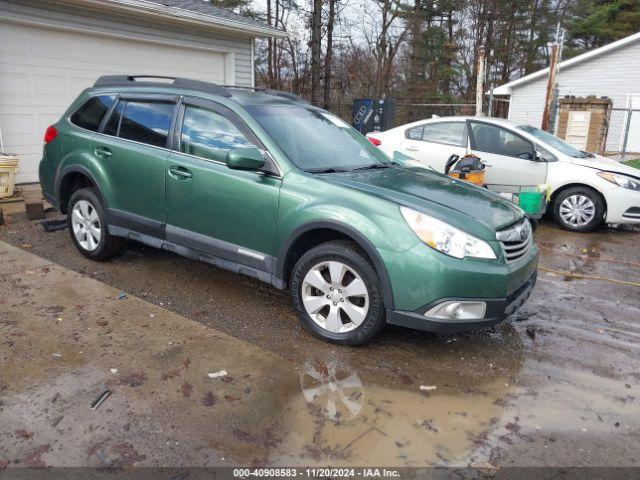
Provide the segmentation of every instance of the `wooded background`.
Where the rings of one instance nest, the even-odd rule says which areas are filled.
[[[476,56],[480,46],[486,50],[485,90],[548,66],[550,50],[549,43],[555,41],[558,22],[566,32],[562,60],[640,31],[640,0],[403,0],[211,0],[221,6],[262,19],[271,25],[289,31],[289,38],[259,42],[256,54],[256,84],[261,86],[294,92],[349,119],[353,98],[392,97],[398,101],[400,117],[405,106],[428,103],[473,103],[475,99]]]

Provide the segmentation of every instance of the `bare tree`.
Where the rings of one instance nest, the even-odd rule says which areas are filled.
[[[273,82],[273,75],[274,77],[273,68],[273,40],[270,36],[267,41],[268,42],[267,49],[267,60],[268,70],[267,79],[266,83],[270,89]],[[272,26],[272,0],[267,0],[267,22],[269,26]]]
[[[327,23],[325,63],[324,66],[324,87],[323,92],[324,108],[329,110],[330,106],[331,85],[332,65],[333,41],[333,35],[336,13],[336,4],[337,0],[328,0],[329,6],[329,10]]]
[[[403,7],[399,0],[375,0],[377,11],[373,10],[365,13],[369,18],[370,28],[364,30],[364,36],[376,62],[376,70],[373,93],[377,97],[382,97],[388,94],[394,82],[393,68],[396,57],[407,36],[408,30],[406,23],[402,21],[401,15]]]
[[[321,106],[321,40],[322,18],[322,0],[313,0],[313,9],[311,17],[311,91],[310,93],[312,105]]]
[[[578,0],[305,0],[299,7],[295,0],[267,0],[266,20],[272,25],[289,31],[288,38],[258,42],[256,79],[262,85],[291,91],[309,98],[313,104],[338,111],[347,119],[353,98],[395,96],[401,102],[414,103],[472,101],[475,97],[476,53],[481,46],[486,52],[486,85],[497,85],[547,65],[549,53],[546,45],[553,35],[556,23]]]

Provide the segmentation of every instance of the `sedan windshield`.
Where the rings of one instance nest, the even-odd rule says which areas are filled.
[[[519,125],[517,128],[526,132],[543,142],[564,154],[576,158],[582,158],[591,157],[592,155],[586,152],[580,150],[550,133],[529,125]]]
[[[276,105],[264,106],[260,105],[246,108],[284,152],[293,164],[306,171],[315,172],[349,171],[354,169],[384,167],[391,163],[389,158],[372,144],[361,134],[338,117],[319,109],[310,106],[290,105]]]

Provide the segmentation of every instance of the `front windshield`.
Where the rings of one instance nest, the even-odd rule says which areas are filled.
[[[571,145],[552,134],[532,126],[528,125],[521,125],[516,127],[526,132],[564,154],[572,157],[583,158],[591,156],[587,153],[583,152]]]
[[[258,122],[297,167],[310,172],[351,170],[355,168],[364,168],[390,162],[389,158],[372,144],[361,134],[338,117],[314,107],[297,105],[250,106],[247,109]]]

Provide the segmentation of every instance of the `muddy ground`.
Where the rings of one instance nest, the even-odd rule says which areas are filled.
[[[3,293],[4,304],[0,304],[0,357],[5,367],[20,358],[21,373],[8,374],[8,367],[0,377],[0,411],[5,427],[0,435],[0,462],[18,466],[37,459],[48,465],[100,465],[116,457],[137,465],[180,464],[193,465],[369,465],[408,466],[490,464],[500,466],[640,466],[640,233],[636,230],[603,229],[592,234],[571,234],[544,223],[535,234],[541,253],[539,280],[532,297],[517,315],[492,330],[439,336],[390,326],[368,346],[359,348],[338,347],[316,340],[299,326],[286,294],[258,281],[133,243],[122,256],[105,263],[89,262],[74,249],[66,231],[46,233],[22,214],[14,214],[0,230],[0,240],[41,257],[56,276],[21,277],[15,271],[0,277],[1,291],[30,296],[28,311]],[[21,325],[46,337],[47,329],[38,330],[38,311],[55,323],[56,313],[41,309],[55,306],[56,290],[68,282],[80,284],[92,278],[90,288],[99,289],[102,282],[114,288],[96,300],[82,299],[89,313],[65,313],[59,333],[69,364],[50,358],[56,348],[31,335],[25,336],[39,348],[30,352],[9,334]],[[66,411],[64,428],[54,425],[52,396],[73,397],[81,389],[87,397],[98,378],[114,387],[113,411],[126,412],[127,421],[113,420],[108,427]],[[114,309],[119,291],[127,294],[141,316],[155,315],[141,323],[122,322]],[[214,383],[210,399],[203,371],[238,370],[233,384]],[[64,442],[39,453],[40,445],[31,432],[56,428]],[[85,320],[95,329],[107,327],[118,340],[105,342],[91,336],[73,339]],[[176,430],[171,437],[164,428],[131,430],[131,425],[156,422],[141,405],[147,406]],[[132,388],[138,377],[109,377],[109,367],[120,359],[119,371],[155,379]],[[181,363],[187,358],[198,361],[198,377],[186,382]],[[158,342],[159,336],[186,349],[174,358]],[[83,444],[83,455],[68,456],[69,445]],[[188,382],[198,393],[184,397],[183,384]],[[157,325],[153,319],[164,313],[172,320]],[[84,294],[80,288],[67,293],[67,300]],[[110,432],[91,444],[101,427]],[[79,347],[92,355],[78,358]],[[437,387],[421,392],[420,386]],[[174,360],[164,364],[165,354]]]

